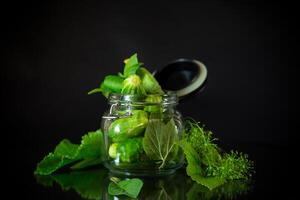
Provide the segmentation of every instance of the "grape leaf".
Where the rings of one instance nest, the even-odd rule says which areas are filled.
[[[103,144],[102,131],[98,130],[94,132],[90,132],[82,137],[81,145],[72,144],[69,140],[65,139],[60,142],[55,149],[53,153],[49,153],[42,161],[38,163],[37,167],[34,173],[42,175],[48,175],[61,168],[68,164],[86,159],[92,159],[90,158],[101,159],[103,156],[103,152],[101,151],[101,147]]]
[[[124,195],[128,196],[132,198],[137,198],[138,195],[143,185],[143,181],[137,178],[133,178],[133,179],[124,180],[119,182],[111,182],[108,187],[108,191],[110,195]]]
[[[149,122],[145,132],[145,135],[143,141],[143,147],[148,157],[151,159],[160,161],[160,165],[159,168],[163,168],[166,164],[167,161],[175,150],[174,146],[178,138],[176,127],[173,119],[172,119],[166,124],[162,122],[164,121],[157,119],[150,119]]]

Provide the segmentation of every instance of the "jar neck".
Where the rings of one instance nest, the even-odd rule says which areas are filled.
[[[108,100],[109,104],[112,105],[114,104],[132,106],[149,106],[153,105],[167,107],[173,107],[177,105],[178,103],[178,99],[176,94],[172,92],[167,92],[166,94],[160,95],[141,95],[143,96],[137,95],[119,94],[115,94],[113,93],[109,95]]]

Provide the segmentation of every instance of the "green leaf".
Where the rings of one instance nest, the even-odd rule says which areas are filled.
[[[82,137],[82,139],[81,143],[76,152],[73,158],[90,158],[92,157],[97,158],[101,158],[104,152],[101,151],[101,147],[103,146],[103,134],[101,130],[100,129],[94,132],[90,132]]]
[[[46,156],[45,156],[43,160],[39,163],[38,164],[36,169],[34,173],[37,174],[43,175],[47,175],[50,174],[66,165],[71,163],[74,162],[72,159],[69,159],[63,156],[58,156],[52,153],[50,153]]]
[[[130,57],[130,58],[125,60],[124,75],[126,77],[127,77],[136,73],[136,72],[142,64],[138,62],[137,54],[135,52],[135,54]]]
[[[58,144],[53,153],[49,153],[41,162],[39,162],[35,171],[35,174],[48,175],[63,167],[68,164],[85,159],[92,159],[90,158],[99,159],[103,159],[103,151],[100,150],[103,145],[103,136],[101,131],[98,130],[94,132],[90,132],[82,137],[81,145],[72,144],[69,140],[64,139]]]
[[[143,185],[143,181],[137,178],[133,178],[133,179],[124,180],[119,182],[111,182],[108,187],[108,193],[111,195],[116,195],[114,196],[120,195],[124,195],[128,196],[132,198],[137,198],[137,197],[140,192]]]
[[[108,88],[105,86],[104,86],[103,82],[102,82],[99,88],[96,88],[88,92],[88,96],[89,95],[97,93],[102,93],[107,99],[108,95],[112,92],[112,90]]]
[[[181,146],[186,157],[187,162],[188,164],[186,169],[187,173],[191,178],[193,180],[197,182],[197,183],[205,186],[211,190],[225,183],[225,180],[221,178],[215,177],[205,177],[204,175],[204,171],[201,167],[201,162],[200,158],[198,154],[191,145],[192,144],[188,143],[186,139],[180,141],[180,146]]]
[[[116,183],[112,182],[109,184],[108,191],[110,195],[113,195],[115,196],[120,195],[125,195],[127,194],[126,191],[125,191],[119,187]]]
[[[87,158],[79,162],[72,166],[71,165],[71,169],[72,169],[76,170],[85,168],[96,165],[101,164],[103,160],[103,158]]]
[[[159,168],[163,168],[167,163],[171,156],[175,151],[175,144],[178,139],[178,136],[175,124],[172,118],[167,124],[164,124],[162,120],[156,119],[150,119],[148,125],[146,129],[145,134],[143,141],[143,147],[147,155],[150,159],[157,160],[161,163],[160,164]]]
[[[124,75],[125,77],[129,77],[128,76],[136,74],[136,72],[140,67],[141,66],[143,65],[140,63],[133,65],[128,67],[127,68],[125,64]]]
[[[123,78],[119,76],[113,75],[109,75],[107,76],[106,76],[103,82],[103,89],[109,90],[116,93],[120,93],[122,89],[123,85],[124,78]]]
[[[120,93],[122,89],[123,85],[124,78],[123,78],[119,76],[113,75],[109,75],[105,77],[103,82],[101,84],[99,88],[96,88],[88,92],[88,96],[89,95],[101,92],[105,97],[109,97],[107,96],[111,93]]]
[[[55,149],[54,154],[57,155],[63,155],[67,157],[68,158],[72,157],[77,150],[79,146],[80,145],[74,144],[72,144],[69,140],[65,139],[63,139]]]
[[[100,86],[100,89],[104,97],[105,96],[107,99],[109,95],[109,94],[113,92],[110,88],[106,87],[103,82],[102,82]]]

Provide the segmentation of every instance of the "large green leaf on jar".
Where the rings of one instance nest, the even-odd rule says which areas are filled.
[[[159,167],[160,169],[166,166],[166,165],[171,158],[176,155],[177,151],[177,146],[176,142],[178,141],[178,133],[173,119],[169,120],[166,124],[160,119],[151,119],[148,124],[143,141],[143,147],[147,155],[150,159],[158,161],[160,165]]]

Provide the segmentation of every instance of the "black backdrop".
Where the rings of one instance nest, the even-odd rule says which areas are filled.
[[[177,58],[195,58],[206,64],[208,71],[208,82],[204,92],[177,107],[184,116],[191,116],[204,123],[220,140],[222,146],[239,150],[248,150],[241,144],[247,144],[255,148],[266,145],[286,149],[289,140],[288,119],[288,80],[289,70],[286,66],[289,53],[289,19],[283,14],[286,10],[282,5],[253,2],[215,1],[208,3],[189,2],[149,3],[136,2],[116,3],[103,3],[91,1],[81,2],[69,1],[49,2],[14,4],[3,8],[10,11],[4,16],[6,37],[3,42],[4,63],[1,67],[1,90],[2,112],[5,116],[2,121],[3,127],[8,128],[6,133],[14,138],[13,146],[15,155],[12,160],[22,160],[22,167],[16,167],[27,170],[26,175],[30,176],[37,162],[63,138],[68,138],[72,141],[79,142],[82,135],[88,131],[98,129],[102,113],[107,109],[106,99],[100,95],[88,96],[86,92],[97,86],[106,75],[122,71],[122,60],[137,51],[140,60],[152,71]],[[22,157],[18,154],[22,150]]]

